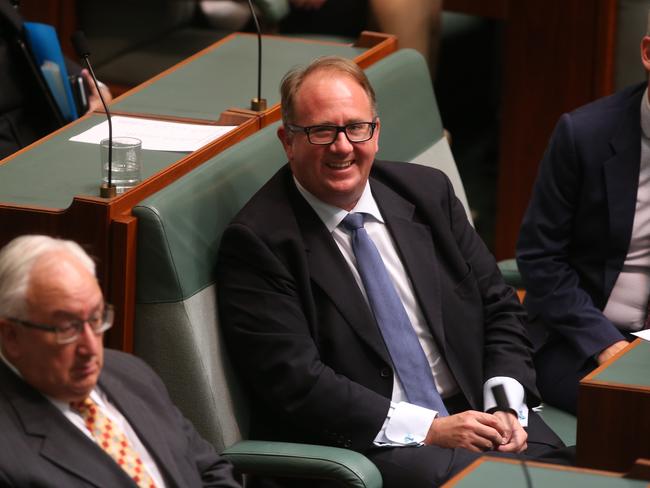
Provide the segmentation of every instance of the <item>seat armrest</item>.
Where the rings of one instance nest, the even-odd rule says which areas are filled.
[[[288,0],[254,0],[254,4],[259,8],[263,16],[268,22],[277,23],[285,17],[289,12],[289,5]]]
[[[222,455],[232,463],[239,472],[256,475],[325,479],[334,480],[348,487],[359,488],[382,488],[382,478],[376,466],[364,456],[357,452],[345,449],[317,445],[264,441],[244,440],[233,445],[224,450]]]
[[[516,289],[524,289],[525,287],[518,268],[517,263],[515,259],[508,259],[506,260],[502,260],[497,263],[500,271],[506,283]]]

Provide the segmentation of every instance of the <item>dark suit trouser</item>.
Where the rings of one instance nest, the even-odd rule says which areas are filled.
[[[401,487],[418,488],[430,488],[443,483],[483,455],[463,449],[447,449],[434,446],[423,446],[419,447],[409,447],[377,449],[366,454],[377,466],[382,474],[384,488],[397,488]],[[574,448],[557,448],[564,445],[556,435],[542,420],[537,414],[531,411],[527,430],[528,434],[528,447],[525,453],[525,459],[567,465],[574,465]],[[517,456],[511,454],[491,451],[484,454],[492,456],[512,458]]]
[[[537,374],[537,385],[544,402],[571,413],[575,415],[577,411],[577,405],[579,381],[597,367],[596,361],[591,358],[584,360],[570,344],[563,340],[551,340],[534,354],[534,361]]]

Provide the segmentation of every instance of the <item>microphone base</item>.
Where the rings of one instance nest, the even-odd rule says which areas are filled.
[[[252,98],[251,101],[251,110],[260,112],[263,111],[267,110],[267,100],[264,98]]]
[[[102,183],[100,186],[100,197],[105,198],[112,198],[116,196],[116,188],[112,183],[109,187],[108,183]]]

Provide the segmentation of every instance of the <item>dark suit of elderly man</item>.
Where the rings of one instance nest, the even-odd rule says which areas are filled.
[[[522,322],[526,316],[512,289],[505,285],[493,258],[474,231],[444,174],[419,165],[375,161],[380,129],[373,92],[364,73],[351,62],[338,58],[323,58],[286,76],[282,86],[283,124],[277,132],[290,161],[247,204],[223,234],[218,265],[219,304],[228,346],[238,369],[250,387],[253,409],[251,435],[257,438],[328,444],[362,451],[379,467],[386,487],[434,487],[483,453],[547,455],[562,443],[529,407],[539,403],[529,344]],[[488,413],[495,406],[489,386],[503,383],[513,410]],[[354,226],[354,219],[363,221],[363,229]]]
[[[24,236],[13,240],[0,253],[0,433],[0,486],[79,487],[216,487],[233,488],[241,486],[233,478],[231,465],[217,455],[212,446],[203,440],[172,403],[161,381],[143,362],[128,354],[103,349],[102,334],[112,325],[112,309],[105,302],[94,275],[94,263],[77,244],[44,236]]]

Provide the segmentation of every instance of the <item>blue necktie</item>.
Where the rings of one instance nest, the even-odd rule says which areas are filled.
[[[357,262],[357,266],[376,320],[378,324],[400,382],[410,403],[438,411],[441,416],[449,415],[435,384],[431,369],[406,312],[377,249],[365,230],[363,223],[364,217],[362,213],[349,213],[341,223],[351,232],[352,246]]]

